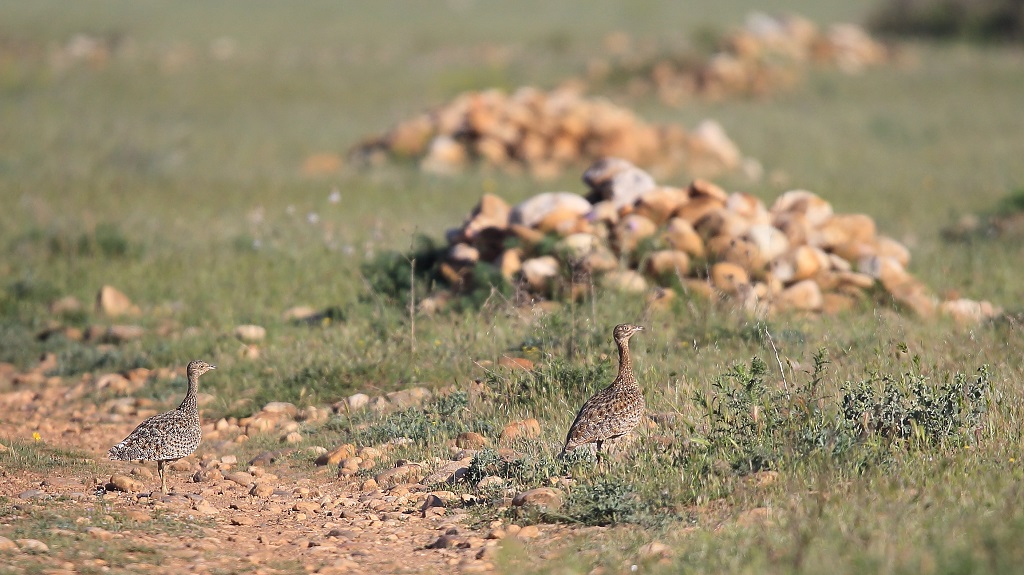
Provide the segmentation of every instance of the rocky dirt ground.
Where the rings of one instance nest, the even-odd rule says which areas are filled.
[[[340,468],[357,466],[360,458],[345,447],[331,452],[311,447],[259,452],[254,458],[246,434],[252,426],[275,427],[265,422],[272,409],[246,421],[204,421],[204,441],[195,454],[172,465],[168,481],[171,495],[161,495],[154,463],[107,462],[107,449],[128,434],[143,417],[171,407],[124,395],[96,392],[105,387],[132,389],[150,378],[172,375],[142,370],[123,376],[67,378],[46,377],[51,356],[30,372],[20,374],[9,365],[0,366],[0,525],[0,572],[35,573],[146,571],[157,573],[284,573],[419,573],[491,571],[502,539],[533,545],[560,527],[473,523],[465,509],[445,506],[456,495],[424,486],[421,477],[391,473],[386,479],[338,470],[338,465],[314,465],[317,456],[334,461],[346,456]],[[281,421],[291,420],[288,408],[283,407]]]

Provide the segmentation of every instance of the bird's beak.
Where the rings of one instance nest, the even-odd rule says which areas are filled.
[[[642,326],[637,326],[636,330],[639,331],[644,331],[645,328]]]
[[[215,369],[218,368],[214,365],[208,365],[209,369]]]

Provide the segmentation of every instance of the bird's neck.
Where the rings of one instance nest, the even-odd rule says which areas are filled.
[[[182,402],[178,408],[180,411],[197,412],[197,401],[198,379],[198,375],[189,372],[188,377],[188,387],[187,392]]]
[[[632,364],[629,351],[628,340],[621,340],[616,342],[618,347],[619,355],[619,368],[616,382],[621,385],[636,385],[635,379],[633,375]]]

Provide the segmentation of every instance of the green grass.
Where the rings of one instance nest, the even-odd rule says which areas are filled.
[[[327,405],[358,391],[376,395],[414,385],[454,388],[455,394],[394,415],[360,413],[302,427],[305,445],[373,444],[398,433],[414,439],[391,454],[421,461],[450,455],[444,442],[471,429],[495,441],[505,423],[531,416],[541,420],[542,436],[513,445],[521,457],[509,464],[480,459],[478,472],[506,474],[514,486],[533,486],[570,471],[579,482],[560,517],[510,516],[515,521],[559,521],[574,525],[627,522],[555,543],[546,556],[567,558],[566,572],[628,569],[642,544],[661,539],[675,552],[667,565],[644,563],[644,572],[813,573],[1001,572],[1020,562],[1021,513],[1008,502],[1019,500],[1024,343],[1012,322],[962,328],[945,321],[921,322],[882,305],[819,321],[780,317],[764,325],[697,300],[680,302],[671,313],[648,313],[640,299],[604,293],[535,322],[522,321],[509,302],[499,295],[410,323],[402,303],[406,263],[392,257],[381,279],[373,262],[389,251],[408,252],[419,234],[442,242],[445,229],[459,224],[484,191],[515,201],[542,190],[582,190],[578,172],[544,183],[479,171],[448,179],[419,174],[408,164],[315,177],[301,174],[302,160],[316,152],[343,153],[360,138],[468,88],[550,86],[583,70],[613,29],[662,46],[697,45],[709,33],[741,22],[747,2],[530,3],[515,13],[472,3],[415,6],[388,2],[356,7],[318,1],[287,10],[273,3],[150,5],[111,0],[86,7],[55,2],[0,2],[0,317],[0,360],[30,368],[44,352],[58,355],[56,374],[68,378],[136,367],[180,366],[198,357],[219,365],[201,384],[215,398],[203,416],[247,415],[270,400]],[[769,200],[795,187],[819,192],[841,212],[864,212],[912,249],[911,271],[928,285],[1019,310],[1024,293],[1020,242],[944,242],[940,231],[965,212],[991,213],[1024,185],[1023,59],[1018,49],[910,44],[901,63],[853,76],[814,70],[801,87],[763,100],[698,101],[670,110],[651,98],[625,102],[651,121],[692,125],[706,117],[718,118],[746,155],[760,159],[771,177],[755,184],[730,175],[719,182]],[[789,403],[815,376],[815,355],[824,347],[831,362],[819,377],[823,421],[839,423],[844,394],[866,381],[865,401],[894,383],[905,411],[983,365],[990,366],[991,393],[984,416],[937,441],[870,434],[853,442],[876,450],[856,457],[799,450]],[[635,364],[651,410],[674,418],[655,432],[669,447],[644,436],[633,454],[596,470],[589,460],[555,461],[565,431],[586,395],[603,386],[615,369],[610,329],[623,321],[640,321],[649,329],[634,340]],[[144,312],[138,317],[112,320],[87,311],[59,320],[74,327],[134,322],[149,330],[143,339],[111,348],[36,335],[53,320],[46,308],[55,298],[73,294],[88,306],[104,283],[123,289]],[[727,426],[715,437],[697,397],[725,397],[737,365],[753,371],[753,357],[764,394],[734,405],[779,406],[776,431]],[[78,31],[120,39],[106,65],[54,64],[52,54]],[[14,443],[0,459],[4,467],[45,469],[77,459],[55,446]],[[836,1],[788,0],[775,5],[825,22],[863,19],[867,7]],[[757,488],[736,464],[752,445],[780,474],[775,483]],[[258,360],[244,359],[231,330],[241,323],[258,323],[269,330]],[[281,318],[295,304],[340,310],[328,325],[296,325]],[[510,544],[501,561],[508,572],[559,570]],[[507,353],[539,362],[533,375],[480,366]],[[737,526],[741,512],[765,505],[774,509],[770,528]],[[142,393],[171,405],[181,393],[181,380],[151,385]],[[458,399],[479,378],[491,394]],[[277,437],[268,435],[245,449],[278,449]],[[210,46],[221,39],[235,52],[223,59]],[[666,183],[686,184],[682,173]]]

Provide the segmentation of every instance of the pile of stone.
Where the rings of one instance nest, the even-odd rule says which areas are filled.
[[[392,158],[416,159],[424,171],[444,174],[457,173],[472,164],[480,164],[512,173],[527,172],[540,179],[555,177],[569,166],[581,166],[605,156],[621,157],[659,173],[673,173],[682,168],[692,175],[710,176],[738,168],[742,160],[740,152],[718,123],[707,119],[690,132],[677,125],[654,125],[647,123],[631,111],[603,99],[584,97],[577,88],[565,87],[548,92],[524,86],[511,94],[496,89],[462,94],[449,103],[397,124],[382,136],[374,137],[356,146],[350,154],[356,164],[378,164]]]
[[[455,291],[472,284],[474,271],[483,263],[497,267],[503,276],[535,300],[584,297],[596,286],[649,294],[653,305],[667,305],[679,289],[733,302],[760,318],[779,312],[839,313],[880,297],[927,318],[943,312],[965,322],[977,322],[1001,313],[991,303],[960,299],[940,301],[931,290],[907,271],[911,252],[899,241],[879,233],[872,218],[863,214],[837,214],[826,200],[807,190],[785,191],[769,206],[750,193],[728,192],[709,181],[698,179],[685,188],[660,185],[647,173],[624,159],[606,158],[587,169],[582,178],[590,190],[587,196],[566,192],[544,192],[512,207],[495,195],[485,194],[461,227],[448,231],[450,247],[438,272]]]
[[[832,67],[851,73],[891,61],[893,57],[893,51],[873,38],[862,27],[852,24],[835,24],[823,30],[810,20],[797,15],[778,17],[752,13],[744,26],[726,36],[721,44],[721,49],[705,60],[692,57],[639,57],[623,47],[629,46],[628,38],[612,42],[622,54],[591,62],[588,71],[591,80],[600,81],[607,78],[615,69],[617,78],[628,77],[630,91],[642,93],[653,90],[665,104],[678,105],[693,96],[716,98],[737,95],[765,95],[794,85],[809,65]]]

